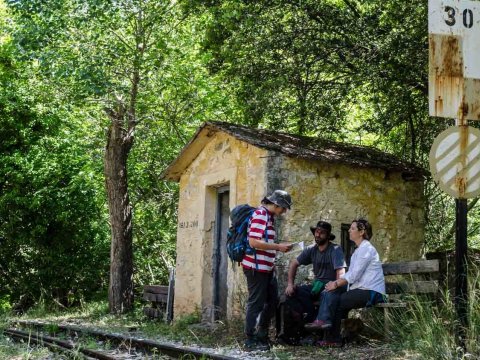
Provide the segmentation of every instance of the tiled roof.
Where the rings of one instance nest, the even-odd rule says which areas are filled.
[[[178,160],[185,155],[202,133],[207,131],[210,137],[213,132],[222,131],[238,139],[260,148],[279,152],[287,156],[319,161],[348,164],[355,166],[382,169],[395,172],[401,172],[405,180],[419,180],[429,173],[421,168],[404,161],[393,155],[381,151],[372,147],[346,144],[323,139],[316,137],[310,137],[290,134],[271,130],[253,128],[242,125],[224,122],[205,122],[198,130],[192,139],[184,148],[177,158],[163,173],[162,177],[173,180],[179,180],[179,171],[183,171],[189,161],[182,170],[178,168]],[[191,162],[197,156],[201,149],[195,154],[190,154]],[[171,173],[175,169],[175,174]]]

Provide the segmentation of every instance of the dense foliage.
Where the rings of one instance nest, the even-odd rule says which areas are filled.
[[[35,290],[28,294],[30,300],[38,299],[42,293],[48,299],[56,299],[68,304],[59,294],[70,294],[69,299],[80,299],[108,283],[109,246],[108,213],[105,196],[103,170],[103,152],[109,109],[115,110],[119,100],[129,97],[132,65],[140,70],[141,80],[138,91],[136,141],[128,162],[129,186],[134,215],[135,282],[138,287],[144,283],[166,283],[169,268],[174,264],[177,186],[160,181],[160,174],[201,122],[213,118],[226,120],[233,107],[222,92],[217,78],[208,74],[204,66],[205,56],[198,51],[198,42],[203,33],[196,30],[203,20],[186,18],[178,8],[168,2],[148,1],[61,1],[9,1],[10,12],[2,5],[2,30],[8,39],[9,59],[18,63],[18,68],[24,75],[25,81],[2,74],[4,82],[13,84],[19,92],[29,93],[28,99],[10,99],[9,108],[16,109],[9,119],[2,116],[2,122],[20,125],[20,117],[30,127],[36,126],[31,139],[26,140],[26,155],[19,154],[20,144],[11,145],[17,153],[17,167],[31,155],[39,164],[29,174],[35,181],[31,191],[44,201],[39,203],[23,200],[31,206],[29,217],[42,221],[46,234],[27,232],[24,228],[26,218],[16,217],[16,223],[6,216],[13,216],[10,201],[24,201],[12,190],[3,193],[5,214],[0,217],[5,226],[13,227],[23,225],[15,230],[28,240],[24,252],[17,252],[21,243],[15,234],[4,233],[12,252],[0,250],[9,266],[4,268],[6,286],[0,295],[9,295],[12,302],[17,302],[29,286]],[[132,32],[132,17],[139,14],[141,8],[149,42],[139,43]],[[35,241],[42,241],[49,255],[38,261],[38,267],[46,270],[40,279],[28,275],[37,267],[34,263]],[[55,232],[70,240],[59,245],[52,240]],[[131,59],[137,47],[132,48],[132,43],[142,48],[143,57]],[[19,113],[24,104],[32,121]],[[81,200],[67,197],[80,196],[73,185],[85,197]],[[57,217],[71,225],[67,230]],[[17,181],[18,189],[25,189],[25,184]],[[55,271],[60,266],[68,276]],[[75,258],[76,250],[85,258]],[[35,155],[29,150],[33,147],[39,151]],[[86,250],[81,243],[91,244]],[[33,136],[46,139],[38,142]],[[26,257],[31,260],[23,267]]]
[[[425,151],[429,146],[437,128],[428,117],[427,96],[428,81],[427,77],[428,45],[426,21],[427,17],[427,4],[368,1],[275,1],[243,2],[229,1],[212,1],[201,10],[210,12],[212,18],[204,43],[204,49],[213,55],[209,65],[212,72],[219,72],[232,84],[243,110],[244,120],[253,124],[264,123],[276,128],[287,129],[301,133],[333,137],[339,140],[350,140],[354,134],[367,143],[374,143],[394,152],[415,163],[425,163]],[[375,135],[369,141],[368,134]]]
[[[36,78],[36,69],[34,64],[17,59],[12,38],[5,31],[9,25],[3,21],[0,46],[0,80],[2,91],[0,95],[1,142],[0,181],[0,297],[9,296],[12,301],[28,305],[42,296],[58,299],[62,304],[67,305],[104,287],[108,254],[108,239],[105,230],[105,218],[103,208],[103,194],[96,171],[95,153],[89,148],[87,128],[68,112],[68,103],[56,109],[48,91]],[[5,10],[2,6],[0,15],[5,16]]]
[[[153,282],[165,283],[175,255],[177,185],[160,180],[160,174],[188,140],[199,124],[207,120],[224,120],[378,147],[427,168],[428,152],[435,135],[452,123],[444,119],[430,119],[427,109],[427,3],[391,2],[372,0],[241,1],[77,0],[0,0],[0,272],[0,301],[8,296],[11,303],[18,303],[22,298],[26,305],[42,297],[69,305],[107,287],[110,235],[103,172],[103,160],[109,111],[129,97],[132,67],[138,69],[141,76],[137,95],[135,141],[128,158],[129,196],[133,207],[134,281],[136,285]],[[428,180],[425,192],[428,198],[426,250],[452,248],[453,202]],[[141,7],[148,27],[148,42],[138,42],[131,21]],[[480,217],[473,200],[470,215],[470,243],[478,246]]]

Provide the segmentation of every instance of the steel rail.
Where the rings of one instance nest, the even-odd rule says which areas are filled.
[[[116,334],[106,333],[102,331],[90,329],[74,326],[60,325],[35,321],[17,320],[19,321],[14,322],[20,325],[40,327],[40,328],[49,327],[55,327],[60,330],[64,331],[75,332],[91,336],[105,340],[115,341],[117,343],[124,343],[130,346],[148,350],[156,349],[161,353],[177,358],[181,358],[185,356],[189,356],[198,359],[225,360],[234,360],[239,358],[229,356],[211,353],[203,350],[169,344],[151,340]]]
[[[26,340],[29,342],[34,343],[39,345],[62,350],[77,351],[85,355],[90,359],[105,360],[115,360],[119,358],[117,358],[106,354],[102,352],[81,347],[78,347],[68,342],[54,338],[48,336],[30,333],[14,329],[4,329],[4,334],[14,338]]]

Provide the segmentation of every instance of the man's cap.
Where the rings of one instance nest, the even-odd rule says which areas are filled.
[[[310,229],[313,235],[315,235],[315,231],[318,227],[319,228],[323,229],[329,232],[330,234],[329,240],[333,240],[335,239],[335,235],[331,234],[332,229],[332,225],[329,223],[325,221],[319,221],[315,227],[312,227],[311,225]]]
[[[276,190],[269,196],[265,197],[265,199],[272,203],[276,205],[284,208],[291,209],[292,201],[291,197],[286,191],[282,190]]]

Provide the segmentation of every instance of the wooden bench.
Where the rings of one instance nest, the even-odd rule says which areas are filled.
[[[355,309],[361,312],[372,309],[382,309],[384,312],[384,328],[386,334],[391,320],[391,309],[398,309],[407,308],[410,300],[409,295],[425,295],[425,297],[436,299],[439,291],[438,277],[439,273],[439,260],[421,260],[418,261],[386,263],[382,264],[386,282],[386,292],[388,296],[388,302],[384,303],[380,303],[371,308]],[[277,336],[283,336],[285,331],[285,310],[284,301],[280,300],[276,318]],[[358,333],[358,328],[363,328],[363,323],[352,333]],[[315,312],[318,311],[319,302],[316,302],[317,307]],[[281,299],[286,300],[283,294]],[[298,328],[298,333],[302,330]]]
[[[436,298],[439,290],[438,278],[439,270],[439,260],[421,260],[419,261],[387,263],[382,264],[386,282],[386,292],[388,296],[388,302],[375,305],[375,307],[384,309],[384,323],[385,331],[387,331],[390,320],[390,313],[389,309],[400,308],[406,308],[408,305],[408,295],[424,295],[430,298]],[[392,276],[396,276],[393,281],[390,280]],[[402,276],[402,279],[397,279]]]
[[[144,307],[143,312],[147,317],[158,319],[164,318],[169,324],[173,319],[173,311],[174,289],[174,271],[170,271],[169,285],[145,285],[143,289],[143,300],[150,302],[150,306]]]

